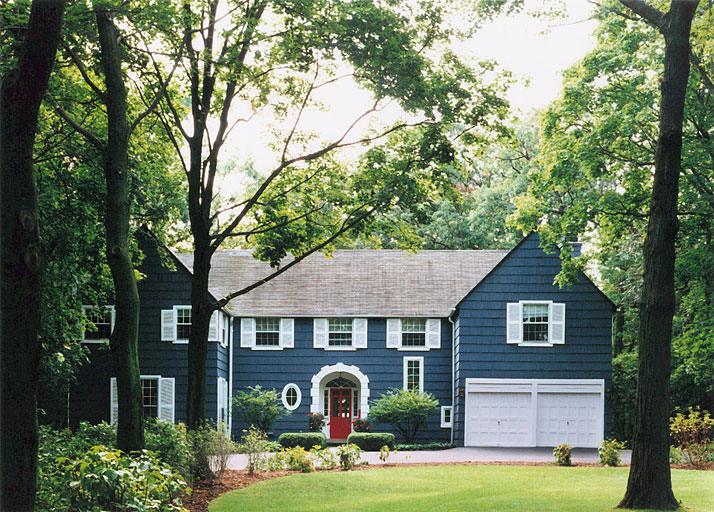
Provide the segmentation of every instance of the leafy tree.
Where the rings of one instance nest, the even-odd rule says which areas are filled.
[[[246,391],[241,390],[232,398],[232,406],[237,418],[252,427],[253,426],[266,434],[271,430],[274,423],[280,418],[289,414],[283,405],[278,393],[274,390],[267,390],[258,385],[254,387],[248,387]]]
[[[207,335],[212,312],[289,268],[317,250],[330,250],[343,233],[371,226],[367,221],[374,213],[385,212],[394,204],[417,200],[431,188],[426,177],[440,175],[441,167],[453,158],[449,128],[459,122],[463,136],[475,143],[486,139],[486,134],[499,129],[507,105],[498,95],[503,85],[488,86],[482,77],[494,68],[487,62],[478,70],[469,69],[444,47],[456,33],[445,26],[446,11],[439,2],[423,2],[416,6],[373,0],[346,2],[327,0],[272,2],[265,0],[221,3],[217,0],[181,4],[179,23],[162,26],[163,37],[168,41],[160,56],[146,46],[154,70],[162,83],[169,72],[163,55],[174,56],[186,85],[188,116],[184,116],[179,99],[167,90],[162,108],[164,124],[183,160],[188,186],[188,206],[193,247],[192,322],[188,351],[187,422],[192,427],[199,425],[205,413]],[[220,204],[216,186],[220,155],[233,129],[263,112],[274,116],[275,164],[243,198]],[[276,267],[289,252],[295,257],[268,278],[213,302],[207,289],[212,254],[231,237],[240,237],[257,249],[256,254]],[[308,112],[319,111],[317,92],[349,77],[373,96],[373,103],[344,123],[344,128],[324,141],[304,130],[302,121]],[[379,114],[389,101],[396,101],[411,119],[358,133],[358,125]],[[340,149],[362,145],[369,147],[352,174],[336,157]],[[397,138],[396,147],[377,146],[389,136]]]
[[[370,406],[369,419],[376,423],[391,424],[404,438],[406,443],[412,443],[417,432],[424,424],[428,417],[435,413],[438,407],[438,402],[429,392],[419,392],[414,390],[392,389],[382,396]]]
[[[3,76],[0,93],[0,206],[2,281],[0,296],[0,322],[2,326],[0,345],[1,384],[0,407],[0,446],[1,460],[0,507],[4,510],[30,511],[34,509],[37,463],[37,422],[36,418],[38,369],[41,347],[38,335],[40,324],[41,275],[43,260],[40,245],[35,179],[32,156],[40,106],[49,78],[59,44],[65,5],[64,1],[34,1],[32,5],[26,32],[12,69]]]

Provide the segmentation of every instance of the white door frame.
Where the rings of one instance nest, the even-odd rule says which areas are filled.
[[[464,446],[470,446],[468,436],[470,431],[469,418],[469,394],[475,392],[504,393],[531,393],[531,405],[529,446],[533,447],[537,445],[536,437],[537,433],[538,393],[586,393],[599,394],[599,440],[604,439],[604,409],[605,383],[604,379],[507,379],[485,378],[466,378],[465,383],[464,428]]]

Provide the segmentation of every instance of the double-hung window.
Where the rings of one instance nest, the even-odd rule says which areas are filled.
[[[89,343],[99,343],[108,341],[114,326],[114,319],[115,313],[114,306],[107,306],[99,307],[95,306],[83,305],[82,310],[86,320],[82,341]]]
[[[280,347],[280,318],[255,318],[255,347]]]
[[[192,322],[192,316],[191,307],[176,307],[176,341],[188,341],[190,334]]]
[[[141,383],[143,399],[143,411],[145,417],[158,418],[158,409],[159,405],[158,401],[159,381],[159,377],[154,378],[142,378]]]
[[[335,347],[352,346],[353,342],[352,337],[352,326],[353,322],[351,318],[330,318],[328,321],[328,346]]]
[[[415,391],[422,392],[424,389],[424,357],[403,357],[404,389],[408,391]]]
[[[192,309],[190,305],[176,305],[171,309],[161,310],[161,340],[177,343],[188,343],[190,335],[192,323]],[[227,347],[228,337],[230,333],[230,321],[222,311],[214,311],[210,319],[208,341],[218,342]]]
[[[535,346],[548,347],[565,342],[565,304],[548,301],[537,301],[533,300],[507,304],[507,343],[528,346]]]
[[[175,378],[167,378],[157,375],[142,375],[140,378],[142,394],[142,401],[144,416],[161,419],[166,421],[173,422],[175,418],[175,395],[174,391],[175,387]],[[116,423],[118,416],[118,394],[116,378],[110,378],[110,419],[111,423]]]
[[[368,320],[365,318],[349,318],[340,317],[336,318],[317,318],[313,319],[313,347],[318,349],[331,350],[353,350],[367,348],[368,344]]]
[[[402,347],[426,347],[426,319],[421,319],[418,318],[414,319],[403,319],[402,322],[401,341]]]
[[[386,347],[407,351],[425,351],[441,348],[441,319],[435,318],[389,318],[386,326],[387,332]]]

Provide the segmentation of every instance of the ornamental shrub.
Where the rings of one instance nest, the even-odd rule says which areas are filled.
[[[325,416],[321,413],[307,413],[308,421],[309,428],[310,432],[321,432],[325,424]]]
[[[248,431],[244,430],[243,443],[243,453],[248,454],[248,466],[249,474],[252,475],[254,471],[260,464],[260,462],[266,450],[267,438],[265,434],[252,425]]]
[[[390,450],[389,446],[385,445],[380,448],[379,454],[379,458],[382,462],[386,464],[389,460],[390,456],[397,453],[397,450]]]
[[[235,446],[232,441],[228,438],[225,430],[220,424],[218,429],[207,426],[200,427],[189,431],[188,438],[191,447],[193,459],[192,475],[196,478],[207,481],[211,484],[220,479],[227,468],[228,457],[236,451]]]
[[[567,443],[563,443],[553,449],[553,454],[556,459],[556,463],[561,466],[572,466],[571,457],[571,447]]]
[[[146,448],[155,453],[158,458],[172,467],[186,479],[192,478],[191,472],[195,462],[186,426],[182,423],[175,424],[168,421],[148,417],[145,421],[145,436]]]
[[[274,390],[267,390],[258,385],[254,387],[248,387],[246,391],[239,391],[232,400],[232,408],[237,418],[248,425],[252,425],[256,427],[267,434],[271,431],[274,423],[280,418],[290,413],[283,405],[278,393]]]
[[[288,469],[294,471],[299,471],[305,473],[309,473],[314,471],[314,464],[310,455],[302,446],[295,446],[285,450],[283,454]]]
[[[391,389],[372,404],[369,415],[369,419],[376,423],[383,423],[390,424],[403,436],[407,443],[412,443],[418,429],[422,427],[429,416],[435,413],[438,408],[438,402],[430,393],[411,390]]]
[[[318,444],[323,449],[326,445],[326,436],[321,432],[312,432],[306,433],[284,433],[279,436],[278,441],[283,448],[291,448],[296,446],[300,446],[307,450],[308,450]]]
[[[394,450],[394,442],[395,438],[394,434],[388,433],[351,433],[347,439],[347,443],[356,444],[361,450],[368,451],[378,451],[385,445]]]
[[[607,440],[606,438],[598,449],[599,457],[599,463],[607,466],[618,467],[622,462],[620,455],[625,446],[624,442],[620,442],[615,439]]]
[[[353,421],[353,431],[358,433],[365,432],[371,432],[371,426],[367,418],[360,418]]]
[[[338,464],[338,457],[337,452],[328,448],[321,448],[318,444],[310,450],[310,453],[315,466],[324,469],[335,469]]]
[[[672,442],[682,450],[682,461],[697,465],[701,465],[714,457],[714,420],[707,411],[701,411],[700,407],[694,408],[690,407],[687,414],[678,413],[675,417],[670,419],[670,430]]]
[[[357,445],[348,443],[339,446],[337,451],[339,456],[340,464],[343,470],[347,471],[353,469],[357,463],[360,457],[361,450]]]

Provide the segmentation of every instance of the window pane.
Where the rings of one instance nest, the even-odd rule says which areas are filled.
[[[256,332],[256,346],[279,346],[279,333],[275,332]]]
[[[141,379],[143,402],[144,416],[154,418],[158,417],[158,379]]]
[[[177,323],[177,339],[184,340],[189,339],[192,319],[191,314],[191,308],[178,308],[176,313]]]
[[[352,346],[352,319],[335,318],[337,319],[328,319],[328,346]]]
[[[280,318],[256,318],[256,332],[279,332]]]
[[[279,332],[280,320],[279,318],[256,318],[256,346],[279,346],[280,342],[280,336]]]
[[[523,341],[548,342],[548,312],[549,308],[548,304],[523,304]]]
[[[297,391],[292,387],[291,387],[287,389],[286,394],[286,401],[288,405],[292,407],[296,404],[297,400]]]
[[[426,333],[426,319],[402,319],[402,332],[407,333]]]
[[[111,332],[111,322],[112,312],[110,308],[97,308],[93,309],[85,309],[85,316],[93,325],[87,325],[85,331],[84,339],[89,340],[94,340],[109,339]]]
[[[407,390],[412,390],[419,391],[421,386],[420,385],[420,366],[421,362],[418,360],[407,360]]]

